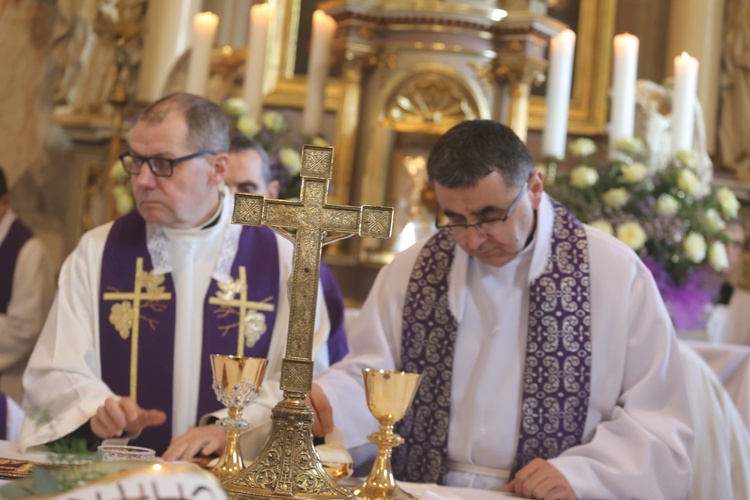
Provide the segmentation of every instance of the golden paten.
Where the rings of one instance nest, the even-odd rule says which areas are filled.
[[[355,235],[382,238],[390,238],[393,218],[393,208],[374,206],[358,207],[327,205],[327,197],[332,172],[333,148],[305,145],[302,154],[300,201],[272,200],[256,195],[236,194],[233,222],[248,225],[268,225],[295,243],[293,262],[289,327],[285,357],[283,361],[280,387],[284,393],[283,399],[272,411],[273,430],[256,461],[241,473],[222,482],[231,499],[301,498],[312,499],[354,499],[350,491],[336,485],[323,469],[312,442],[313,412],[304,402],[307,393],[311,390],[313,374],[312,349],[322,244]]]

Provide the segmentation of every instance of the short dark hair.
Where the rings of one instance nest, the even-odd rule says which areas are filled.
[[[7,180],[2,166],[0,166],[0,198],[1,198],[7,194],[8,192]]]
[[[139,121],[152,125],[160,124],[173,112],[180,113],[184,118],[187,125],[188,133],[187,141],[197,151],[204,150],[216,153],[226,153],[229,149],[229,123],[225,114],[218,105],[203,97],[183,92],[178,92],[166,96],[151,104],[142,114]]]
[[[262,173],[265,183],[268,184],[273,180],[271,174],[270,160],[268,154],[261,144],[239,132],[235,132],[231,134],[229,152],[241,152],[251,150],[256,151],[260,156],[262,163]]]
[[[472,187],[480,180],[494,171],[499,171],[508,187],[518,187],[528,180],[534,169],[534,164],[525,145],[509,127],[490,120],[470,120],[459,123],[438,139],[429,156],[427,166],[429,180],[447,188]]]

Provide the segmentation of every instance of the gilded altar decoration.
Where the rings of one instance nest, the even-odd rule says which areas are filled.
[[[232,222],[250,225],[267,225],[295,243],[291,292],[289,328],[285,356],[283,360],[280,386],[285,395],[272,411],[273,428],[256,461],[241,473],[223,481],[230,498],[307,498],[353,498],[351,493],[335,484],[324,470],[312,444],[313,411],[304,402],[307,393],[311,390],[313,370],[312,351],[322,244],[354,235],[390,238],[394,209],[375,206],[362,207],[329,205],[327,201],[329,183],[332,175],[333,148],[305,145],[302,152],[300,201],[271,200],[259,195],[237,194]]]
[[[172,294],[164,291],[164,275],[154,274],[143,269],[143,258],[139,257],[136,261],[136,269],[134,279],[134,287],[132,292],[104,292],[103,297],[104,301],[115,300],[120,301],[112,306],[109,318],[110,322],[115,328],[123,339],[131,338],[130,385],[130,397],[137,400],[138,341],[140,320],[145,319],[153,331],[158,321],[145,317],[141,313],[141,309],[151,309],[155,311],[164,310],[158,301],[171,300]]]

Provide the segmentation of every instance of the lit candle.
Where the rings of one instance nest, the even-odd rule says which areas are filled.
[[[545,158],[561,160],[565,158],[565,145],[567,134],[567,126],[576,36],[572,30],[567,29],[551,39],[550,46],[550,60],[547,83],[545,124],[542,145],[542,153]]]
[[[271,7],[267,4],[255,4],[250,10],[250,27],[248,37],[248,46],[243,85],[243,97],[248,107],[248,114],[256,119],[260,117],[262,110],[264,63],[268,33],[271,15]]]
[[[671,125],[672,129],[672,151],[673,155],[685,150],[693,150],[695,108],[699,63],[697,59],[684,52],[679,56],[674,58],[674,85],[672,101]]]
[[[638,37],[625,33],[614,37],[614,62],[611,101],[610,127],[609,134],[611,145],[615,140],[625,137],[632,137],[634,133],[635,101],[639,43]]]
[[[325,85],[329,70],[328,63],[331,43],[336,30],[336,23],[334,19],[321,10],[316,10],[313,14],[313,24],[307,78],[307,90],[303,112],[301,133],[305,137],[312,137],[320,131],[325,97]]]
[[[203,12],[195,15],[193,23],[194,31],[194,39],[188,68],[186,90],[187,92],[199,95],[205,95],[206,87],[210,70],[211,54],[219,19],[217,15],[210,12]]]

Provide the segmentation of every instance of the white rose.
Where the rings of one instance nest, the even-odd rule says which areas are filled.
[[[683,241],[683,247],[689,260],[695,263],[701,263],[706,258],[707,246],[706,240],[701,234],[694,232],[690,232]]]
[[[701,185],[700,181],[697,177],[693,172],[689,170],[684,169],[679,172],[677,180],[677,184],[680,189],[684,191],[688,195],[693,195],[700,189]]]
[[[570,178],[570,183],[573,187],[580,188],[584,188],[592,186],[598,182],[599,176],[598,172],[594,168],[584,165],[575,168],[571,171]]]
[[[715,271],[720,272],[728,267],[729,263],[727,252],[725,244],[719,241],[714,241],[709,248],[708,253],[709,262],[711,266]]]
[[[568,147],[572,155],[580,158],[589,156],[595,153],[597,149],[595,143],[591,139],[585,138],[580,138],[571,142]]]
[[[112,166],[109,173],[110,177],[114,180],[118,182],[124,182],[129,180],[130,175],[126,172],[122,163],[119,159]]]
[[[239,132],[248,137],[253,138],[259,133],[261,129],[261,125],[258,120],[254,118],[249,115],[243,115],[238,119],[237,124],[237,128]]]
[[[719,231],[723,230],[727,226],[721,215],[716,209],[710,208],[704,214],[703,218],[706,225],[710,231]]]
[[[311,145],[319,147],[327,147],[331,145],[322,137],[320,136],[316,136],[314,137],[313,137],[310,143]]]
[[[601,196],[606,205],[612,208],[618,208],[623,206],[629,199],[629,195],[625,188],[611,188]]]
[[[657,211],[660,215],[669,216],[674,216],[677,212],[679,208],[679,201],[674,197],[666,193],[659,195],[656,204]]]
[[[293,175],[298,175],[300,171],[301,167],[301,158],[299,152],[293,149],[288,147],[283,147],[279,152],[279,158],[282,164],[289,168]]]
[[[285,131],[287,128],[287,122],[285,117],[282,113],[275,111],[267,111],[262,114],[261,118],[261,122],[266,129],[274,133],[279,133]]]
[[[598,219],[589,223],[589,225],[601,231],[614,236],[614,231],[613,227],[611,223],[603,219]]]
[[[644,145],[643,141],[639,138],[633,137],[623,137],[614,141],[613,146],[615,150],[625,153],[629,155],[636,155],[640,154],[644,152]]]
[[[231,116],[236,117],[240,117],[248,112],[248,107],[246,103],[243,99],[239,98],[228,98],[222,105],[222,110]]]
[[[676,157],[679,163],[683,165],[683,166],[692,170],[695,170],[698,165],[698,158],[697,154],[693,151],[687,150],[682,150],[677,153]]]
[[[638,162],[634,162],[636,163],[622,165],[620,169],[623,175],[625,182],[632,184],[640,183],[648,174],[648,167],[642,163]]]
[[[618,239],[622,241],[635,251],[640,250],[644,245],[647,239],[647,236],[644,229],[638,222],[630,221],[618,225],[616,228],[615,234]]]
[[[716,194],[722,214],[727,218],[734,219],[737,217],[740,205],[735,195],[729,188],[723,187],[717,189]]]

